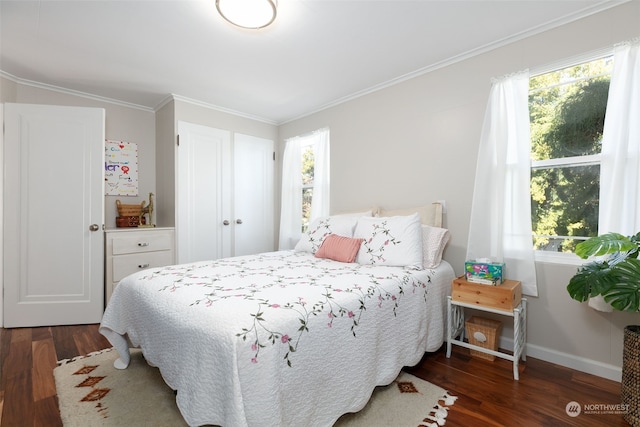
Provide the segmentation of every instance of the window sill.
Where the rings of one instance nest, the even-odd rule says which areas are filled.
[[[550,252],[540,251],[534,251],[534,258],[535,262],[569,265],[579,266],[585,263],[585,261],[576,255],[569,253]]]

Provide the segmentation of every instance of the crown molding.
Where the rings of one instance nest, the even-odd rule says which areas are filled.
[[[0,70],[0,76],[21,85],[47,90],[70,95],[121,106],[149,112],[153,112],[154,110],[146,106],[141,105],[88,93],[71,89],[34,81],[17,77],[2,70]]]
[[[228,114],[272,125],[278,125],[279,123],[275,121],[261,117],[226,108],[216,105],[201,101],[175,94],[170,94],[161,101],[153,110],[157,111],[172,100],[183,102]]]
[[[433,72],[437,70],[508,45],[527,38],[559,27],[634,0],[605,0],[597,4],[585,8],[561,19],[554,20],[522,32],[510,36],[438,62],[379,84],[335,100],[311,111],[280,122],[279,125],[285,124],[311,115],[361,97],[384,89],[414,78]]]

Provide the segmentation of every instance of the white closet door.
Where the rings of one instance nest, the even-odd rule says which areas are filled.
[[[266,139],[179,121],[178,127],[180,138],[177,157],[177,197],[176,220],[177,263],[183,263],[217,259],[225,257],[272,251],[274,247],[274,142]]]
[[[104,302],[104,236],[103,232],[104,202],[104,129],[105,113],[103,109],[14,104],[5,104],[4,173],[4,292],[4,327],[29,327],[54,325],[98,323],[102,317]]]
[[[267,139],[235,133],[234,138],[234,238],[234,256],[274,251],[274,214],[274,142]]]
[[[177,153],[177,186],[176,223],[177,263],[183,263],[217,259],[232,256],[231,237],[231,163],[231,132],[185,122],[179,122],[178,127],[180,138]]]

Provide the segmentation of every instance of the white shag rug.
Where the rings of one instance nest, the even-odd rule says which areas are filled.
[[[61,417],[65,427],[124,426],[180,427],[186,425],[175,403],[175,394],[165,383],[158,369],[148,365],[139,350],[132,349],[130,366],[125,370],[118,370],[113,367],[113,362],[118,356],[115,350],[108,349],[82,357],[60,361],[54,371]],[[445,424],[449,406],[457,400],[445,390],[402,371],[397,379],[388,386],[376,388],[367,406],[357,413],[343,415],[333,427],[360,427],[383,426],[406,427],[437,427]]]

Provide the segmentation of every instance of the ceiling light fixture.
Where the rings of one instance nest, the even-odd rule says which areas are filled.
[[[216,0],[216,6],[218,11],[224,19],[232,24],[242,28],[251,29],[258,29],[266,27],[275,21],[277,10],[277,0]]]

